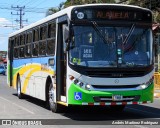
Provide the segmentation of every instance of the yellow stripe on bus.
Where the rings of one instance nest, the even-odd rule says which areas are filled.
[[[49,73],[47,74],[53,75],[54,73],[55,72],[50,70],[48,71],[41,71],[41,66],[37,65],[32,65],[32,69],[28,75],[25,77],[29,78],[36,72],[40,72],[38,71]],[[24,84],[22,89],[22,93],[24,93],[25,95],[27,88],[28,84],[30,79],[25,79]],[[34,66],[34,67],[33,68],[33,66]]]

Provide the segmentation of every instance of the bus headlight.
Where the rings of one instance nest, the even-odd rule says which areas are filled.
[[[74,84],[76,84],[80,82],[78,81],[80,80],[76,79],[74,80]]]
[[[146,88],[150,85],[143,84],[139,86],[141,87],[139,88],[144,89]]]
[[[142,84],[137,88],[140,89],[145,89],[150,85],[154,82],[153,81],[154,77],[153,77],[147,82]]]
[[[89,90],[91,89],[91,85],[84,83],[78,79],[71,75],[70,74],[69,78],[74,84],[84,89]]]
[[[91,89],[91,85],[87,84],[86,83],[85,88],[86,90],[90,90]]]

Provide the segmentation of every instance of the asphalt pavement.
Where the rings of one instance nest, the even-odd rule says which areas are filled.
[[[143,128],[148,128],[150,127],[159,128],[160,126],[160,98],[156,98],[154,99],[154,103],[139,105],[128,105],[123,112],[117,112],[109,111],[111,110],[107,107],[94,107],[96,108],[88,107],[73,107],[68,109],[63,113],[52,113],[50,110],[46,109],[44,101],[39,100],[28,96],[27,95],[25,99],[18,99],[16,91],[12,88],[9,87],[6,82],[6,76],[0,75],[0,121],[4,120],[19,121],[26,123],[28,121],[42,121],[39,123],[45,124],[45,126],[37,126],[39,128],[44,127],[51,127],[50,124],[53,127],[64,127],[64,125],[68,128],[73,127],[73,126],[78,128],[81,127],[86,128],[91,127],[99,127],[97,128],[106,127],[112,127],[116,128],[120,127],[126,128],[130,127]],[[17,126],[8,126],[0,125],[0,127],[13,127],[17,128],[23,126],[16,125],[16,123],[14,124]],[[159,119],[159,125],[156,125],[152,126],[153,122],[154,122],[158,121],[156,120]],[[131,124],[130,125],[126,125],[127,121]],[[144,121],[147,125],[142,124]],[[30,128],[35,127],[37,127],[35,126],[30,126]],[[148,126],[149,122],[150,120],[150,126],[149,124]],[[148,125],[147,123],[148,120]],[[2,123],[1,121],[0,124]],[[115,125],[110,125],[113,124]]]

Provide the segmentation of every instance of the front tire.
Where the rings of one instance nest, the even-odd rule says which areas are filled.
[[[19,99],[22,99],[23,98],[23,94],[21,92],[21,81],[19,75],[17,78],[17,95]]]
[[[63,109],[61,105],[57,103],[56,104],[55,97],[55,92],[53,86],[52,82],[51,84],[50,82],[49,86],[47,100],[47,104],[49,105],[46,105],[50,107],[49,108],[52,112],[57,113],[62,112]]]

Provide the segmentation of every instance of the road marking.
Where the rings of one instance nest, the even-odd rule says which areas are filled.
[[[160,114],[158,114],[154,113],[141,110],[132,108],[125,107],[128,109],[130,109],[143,112],[145,113],[158,115],[160,116]]]
[[[35,114],[35,113],[27,109],[26,108],[15,103],[10,101],[11,100],[6,99],[2,97],[0,97],[0,99],[1,99],[10,103],[13,105],[14,105],[30,113],[31,114]]]

